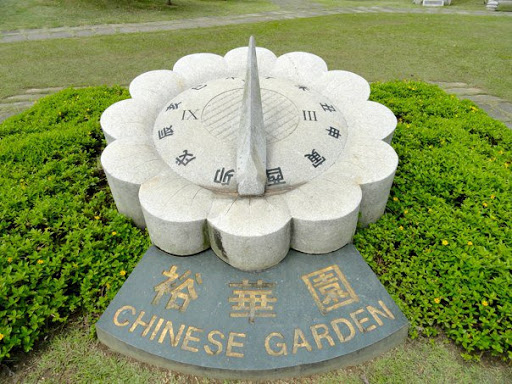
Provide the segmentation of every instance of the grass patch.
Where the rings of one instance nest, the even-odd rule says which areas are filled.
[[[512,58],[510,47],[512,43],[512,23],[505,17],[447,15],[373,14],[343,15],[192,30],[30,42],[0,45],[0,77],[4,80],[0,92],[0,98],[19,93],[24,89],[57,86],[80,86],[110,84],[127,84],[140,73],[154,69],[171,68],[177,59],[192,52],[212,52],[223,54],[234,47],[246,45],[248,36],[255,35],[258,44],[273,50],[277,55],[292,51],[303,51],[315,53],[326,60],[330,68],[350,70],[372,81],[383,81],[397,79],[420,79],[428,81],[460,81],[478,87],[503,98],[512,100],[512,76],[503,76]],[[484,39],[490,29],[502,37],[498,39]]]
[[[167,0],[26,0],[21,2],[14,0],[1,0],[0,5],[0,31],[35,28],[105,24],[134,23],[175,20],[208,16],[220,16],[244,14],[267,11],[278,9],[268,0],[172,0],[173,6],[166,5]]]
[[[46,343],[28,359],[14,367],[15,374],[5,381],[9,383],[39,383],[43,381],[51,383],[86,383],[97,382],[124,383],[129,378],[130,383],[172,383],[176,384],[195,383],[245,383],[245,381],[217,381],[182,375],[148,366],[112,352],[88,336],[88,324],[82,320],[73,323]],[[273,381],[277,384],[291,383],[296,384],[308,383],[329,384],[341,383],[348,384],[360,384],[364,382],[394,384],[412,383],[419,384],[444,383],[467,383],[500,384],[512,381],[512,372],[508,366],[494,362],[464,362],[455,348],[443,338],[437,338],[433,343],[423,339],[411,340],[378,358],[359,366],[335,371],[305,379]]]

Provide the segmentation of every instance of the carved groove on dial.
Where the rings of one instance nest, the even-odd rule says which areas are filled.
[[[234,89],[220,94],[210,100],[203,110],[201,119],[204,126],[213,136],[229,141],[233,141],[237,139],[240,117],[240,107],[243,95],[243,89]],[[266,89],[261,89],[264,119],[267,142],[272,143],[282,140],[290,135],[297,128],[300,115],[297,108],[291,100],[277,92]]]

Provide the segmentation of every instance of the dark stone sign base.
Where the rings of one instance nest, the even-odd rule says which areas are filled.
[[[291,250],[283,262],[271,269],[257,273],[239,271],[222,262],[211,250],[189,257],[171,256],[151,246],[100,319],[96,326],[98,338],[111,349],[145,362],[185,373],[220,378],[267,379],[309,375],[363,362],[379,355],[402,342],[407,337],[408,323],[404,316],[353,245],[348,245],[338,251],[323,255],[308,255]]]

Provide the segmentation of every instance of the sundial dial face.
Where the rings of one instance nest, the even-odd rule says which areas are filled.
[[[370,88],[365,80],[350,72],[328,70],[324,60],[310,53],[294,52],[277,57],[269,49],[256,49],[252,38],[249,48],[236,48],[223,57],[211,54],[188,55],[178,61],[172,70],[152,71],[137,77],[130,86],[131,97],[106,109],[100,121],[108,143],[101,159],[117,208],[147,230],[153,243],[95,327],[100,340],[115,350],[152,364],[185,372],[221,378],[265,379],[316,373],[322,370],[356,364],[396,345],[407,336],[407,321],[351,242],[357,226],[375,222],[383,214],[399,158],[389,144],[397,121],[386,107],[368,100]]]
[[[233,193],[237,193],[237,145],[245,80],[238,77],[229,77],[200,84],[182,93],[170,101],[159,114],[155,122],[152,135],[154,144],[161,157],[173,171],[193,183],[209,189]],[[308,182],[328,169],[342,153],[348,136],[348,130],[346,122],[331,100],[310,88],[288,80],[266,77],[260,79],[264,127],[267,146],[266,169],[267,178],[266,193],[287,190]]]

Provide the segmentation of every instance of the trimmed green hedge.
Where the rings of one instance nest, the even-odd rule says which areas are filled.
[[[372,99],[388,106],[397,116],[399,123],[392,143],[400,159],[386,213],[378,222],[367,229],[358,231],[354,242],[388,290],[398,302],[411,323],[411,335],[436,335],[440,329],[467,351],[466,358],[484,351],[512,359],[512,163],[512,132],[502,123],[492,119],[468,100],[461,100],[447,94],[435,86],[416,82],[394,82],[372,85]]]
[[[1,187],[0,212],[0,337],[0,360],[14,348],[29,351],[36,340],[46,333],[51,323],[62,322],[74,311],[81,308],[95,313],[106,307],[150,243],[146,235],[117,213],[99,162],[99,157],[105,144],[99,125],[99,119],[103,110],[113,103],[129,96],[125,89],[102,87],[78,90],[69,89],[41,100],[31,109],[4,122],[0,127],[0,183]]]
[[[467,101],[461,101],[428,84],[407,82],[373,84],[372,98],[390,107],[400,120],[392,143],[401,158],[386,214],[375,225],[359,230],[355,238],[356,245],[411,321],[411,335],[434,335],[441,329],[473,357],[484,350],[511,360],[512,271],[511,266],[512,233],[507,224],[512,222],[511,164],[512,132]],[[99,87],[79,90],[69,89],[39,101],[33,108],[4,122],[0,127],[0,181],[2,186],[0,233],[0,360],[19,348],[29,352],[37,340],[47,332],[51,323],[64,321],[73,311],[84,310],[94,314],[102,312],[149,245],[148,237],[117,213],[98,160],[105,143],[99,125],[100,114],[108,105],[129,96],[122,88]]]

